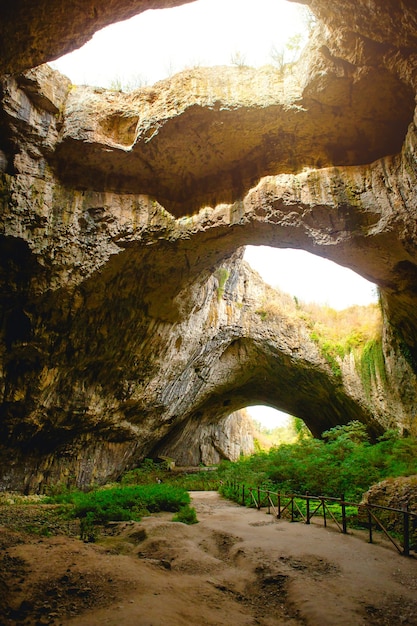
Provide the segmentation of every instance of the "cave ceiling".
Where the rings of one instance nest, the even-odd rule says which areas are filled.
[[[7,459],[18,459],[8,485],[34,489],[45,480],[46,467],[59,480],[72,464],[85,483],[112,475],[156,447],[189,420],[213,421],[256,400],[301,416],[315,433],[353,418],[361,419],[375,433],[396,421],[411,432],[417,429],[411,406],[415,404],[417,264],[417,138],[414,120],[417,79],[417,9],[414,1],[307,1],[319,23],[291,76],[272,68],[197,68],[128,94],[74,85],[44,64],[83,44],[97,29],[145,10],[183,4],[161,0],[68,3],[24,0],[1,7],[0,33],[2,74],[0,123],[2,334],[2,401],[0,431]],[[240,247],[250,243],[306,249],[352,269],[379,286],[384,322],[385,362],[392,380],[389,393],[377,388],[372,398],[359,390],[352,363],[336,378],[293,305],[278,319],[265,323],[262,306],[274,297],[242,261]],[[35,470],[22,478],[22,453]],[[86,458],[95,458],[94,470],[86,470]],[[65,448],[67,466],[55,453]]]

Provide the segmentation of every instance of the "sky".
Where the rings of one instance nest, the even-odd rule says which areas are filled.
[[[188,67],[199,65],[231,65],[238,54],[246,64],[257,67],[273,62],[272,50],[286,50],[286,54],[291,54],[285,46],[293,35],[299,34],[307,41],[307,16],[305,7],[285,0],[200,0],[189,4],[169,9],[147,11],[127,21],[114,24],[100,31],[82,48],[55,61],[50,65],[70,78],[73,83],[109,87],[117,83],[138,87],[145,84],[150,85]],[[248,246],[245,258],[262,276],[266,282],[305,301],[314,301],[339,309],[355,304],[366,304],[377,299],[375,287],[346,268],[299,250],[287,250]],[[288,418],[266,407],[251,407],[249,411],[253,417],[269,428],[284,423]]]
[[[187,67],[195,65],[230,65],[232,56],[240,53],[247,64],[255,67],[271,63],[271,48],[281,49],[290,37],[297,33],[302,33],[306,41],[305,6],[284,0],[199,0],[188,4],[168,9],[146,11],[129,20],[109,26],[99,32],[81,49],[65,56],[51,65],[69,77],[74,84],[90,84],[107,87],[116,78],[136,77],[147,84],[151,84]]]
[[[353,304],[366,305],[372,302],[376,302],[378,298],[375,285],[366,280],[351,270],[328,260],[302,250],[290,249],[277,249],[264,246],[246,246],[245,260],[256,270],[260,273],[265,282],[305,302],[315,302],[339,310],[349,307]]]

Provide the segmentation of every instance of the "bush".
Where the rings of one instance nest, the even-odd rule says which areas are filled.
[[[177,474],[174,472],[170,472],[168,477],[164,479],[173,485],[184,488],[188,491],[206,491],[217,490],[219,486],[219,478],[217,470],[209,471],[200,471],[195,473]]]
[[[181,507],[179,511],[172,519],[172,521],[181,522],[189,525],[194,524],[198,522],[195,509],[190,507],[189,505],[184,505],[186,506]]]
[[[89,512],[84,518],[80,520],[80,539],[87,543],[90,542],[94,543],[97,539],[98,534],[97,529],[94,522],[94,513]]]
[[[122,476],[121,481],[122,485],[142,485],[161,481],[167,472],[166,464],[162,463],[157,463],[146,457],[140,465],[140,466],[132,470],[128,471]]]

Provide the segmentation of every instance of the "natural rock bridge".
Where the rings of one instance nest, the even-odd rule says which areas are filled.
[[[52,12],[39,0],[28,5],[23,1],[3,9],[0,31],[4,41],[0,139],[2,323],[1,485],[31,491],[60,480],[84,485],[114,476],[149,453],[192,450],[198,434],[247,404],[266,403],[301,417],[315,434],[351,419],[362,419],[374,434],[392,425],[416,434],[416,202],[417,195],[416,130],[413,118],[417,76],[417,10],[412,2],[366,2],[310,0],[320,25],[290,78],[271,69],[229,68],[188,71],[129,95],[72,85],[50,67],[30,68],[80,44],[102,25],[150,8],[180,4],[173,2],[110,2],[99,8],[85,2],[82,8],[56,3]],[[379,286],[384,320],[383,341],[387,384],[366,394],[351,360],[341,362],[342,377],[335,376],[290,299],[272,292],[242,260],[241,246],[258,244],[302,248],[351,268]],[[282,302],[279,315],[265,320],[257,313],[272,298]],[[57,25],[64,10],[73,27],[70,39]]]

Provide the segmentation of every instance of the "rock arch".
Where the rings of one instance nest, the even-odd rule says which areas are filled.
[[[417,13],[412,0],[379,4],[338,0],[329,8],[324,0],[307,2],[323,23],[299,64],[296,82],[280,81],[272,70],[225,69],[223,73],[200,69],[127,96],[86,88],[72,89],[68,81],[46,66],[12,75],[75,45],[101,25],[147,8],[175,3],[106,3],[105,9],[88,14],[88,3],[74,21],[75,39],[71,45],[58,28],[45,35],[48,15],[40,0],[28,12],[25,1],[8,7],[0,29],[23,12],[37,34],[30,49],[25,38],[14,36],[9,55],[3,53],[0,129],[1,276],[2,280],[1,395],[2,487],[35,490],[52,481],[67,480],[83,485],[113,477],[163,442],[175,442],[178,431],[217,418],[256,400],[286,409],[304,419],[314,433],[352,418],[363,420],[373,432],[394,424],[415,434],[417,352],[416,329],[416,133],[413,114],[417,75],[416,34]],[[273,296],[241,260],[240,247],[248,243],[303,248],[353,269],[379,286],[384,320],[383,343],[389,385],[367,396],[351,362],[342,363],[342,377],[336,377],[303,324],[283,301],[281,314],[266,322],[257,313],[261,302]],[[26,21],[13,21],[23,32]]]

